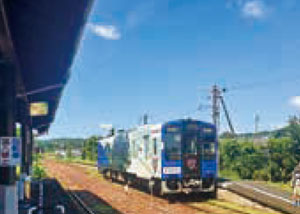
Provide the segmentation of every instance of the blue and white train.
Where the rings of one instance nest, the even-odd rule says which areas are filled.
[[[113,135],[100,140],[98,146],[98,169],[106,177],[122,180],[130,184],[136,184],[146,186],[157,193],[162,195],[169,194],[199,192],[205,192],[212,197],[216,197],[217,191],[217,160],[218,144],[215,125],[201,121],[189,119],[183,119],[181,120],[170,121],[163,124],[151,124],[143,125],[131,130],[125,131],[119,131]]]

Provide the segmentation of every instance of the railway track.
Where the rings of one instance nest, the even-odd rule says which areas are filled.
[[[197,194],[193,196],[189,195],[190,196],[184,195],[180,196],[173,199],[171,203],[178,204],[190,208],[194,210],[198,213],[211,214],[211,213],[218,214],[228,213],[233,214],[261,214],[263,210],[258,210],[254,208],[245,206],[246,205],[241,205],[222,199],[210,199],[203,196],[199,196]],[[263,214],[271,213],[275,213],[276,212],[270,210],[270,212],[268,210],[264,210]],[[251,203],[253,202],[248,202]]]
[[[223,186],[220,186],[221,189],[225,189],[234,193],[258,203],[264,206],[266,206],[283,213],[292,214],[300,214],[300,210],[296,207],[292,207],[292,201],[288,199],[270,192],[261,189],[257,187],[248,185],[242,183],[232,182],[227,185]]]
[[[61,182],[66,184],[65,189],[70,193],[73,201],[82,212],[80,213],[115,213],[121,211],[118,213],[183,213],[190,214],[199,213],[204,214],[208,213],[223,214],[260,214],[273,213],[262,207],[256,207],[250,202],[247,204],[241,204],[235,199],[227,201],[226,197],[229,193],[223,192],[222,194],[224,199],[214,200],[207,200],[207,198],[199,196],[199,195],[195,198],[188,199],[185,197],[170,203],[165,198],[157,197],[152,197],[134,188],[126,192],[122,186],[117,184],[112,184],[94,175],[94,171],[96,175],[96,170],[86,169],[87,164],[62,164],[54,162],[47,162],[48,170],[50,170],[50,174],[55,175]],[[67,190],[72,189],[72,185],[74,187],[72,192]],[[93,205],[101,205],[101,208]],[[114,210],[114,212],[109,212],[109,210]]]
[[[249,197],[249,188],[225,188],[221,185],[218,187],[220,188],[239,195],[240,196],[248,199],[262,205],[263,206],[268,207],[277,211],[289,214],[292,213],[298,213],[300,214],[299,210],[295,210],[295,208],[290,206],[288,206],[292,203],[288,201],[290,200],[287,200],[283,201],[287,203],[281,205],[281,202],[279,206],[277,205],[279,204],[270,202],[270,200],[265,200],[265,197],[261,197],[261,195],[254,194]],[[234,213],[247,214],[254,214],[251,212],[243,211],[243,210],[230,206],[229,206],[224,203],[220,203],[214,202],[214,206],[221,208],[224,210],[231,211]],[[197,210],[200,211],[204,208],[197,206],[197,203],[193,203],[187,204],[188,203],[183,203],[183,206],[184,205]],[[96,165],[81,163],[76,163],[74,164],[80,165],[84,167],[93,167],[97,168],[97,166]],[[269,193],[263,192],[259,192],[264,195]],[[281,201],[284,199],[278,199]]]
[[[70,191],[68,191],[68,194],[72,202],[76,205],[77,205],[78,208],[83,211],[83,213],[81,212],[83,214],[96,214],[80,197],[79,195],[74,192]]]
[[[249,211],[245,210],[241,208],[236,208],[231,206],[227,203],[213,202],[206,202],[211,206],[203,206],[203,204],[195,202],[190,202],[192,203],[184,203],[183,205],[193,209],[199,212],[207,213],[209,214],[214,213],[218,214],[219,213],[224,213],[229,212],[232,214],[254,214],[253,210]]]
[[[268,207],[283,213],[291,214],[291,213],[295,214],[299,213],[300,214],[300,211],[294,207],[293,207],[289,204],[291,204],[290,200],[281,198],[268,193],[263,191],[257,192],[256,190],[253,194],[253,191],[246,185],[239,185],[238,184],[239,188],[224,188],[222,185],[218,187],[225,190],[226,190],[239,195],[250,200],[262,205],[263,206]],[[214,205],[215,206],[221,209],[229,211],[232,211],[232,213],[243,214],[253,214],[252,212],[248,212],[237,208],[220,203],[215,202]],[[183,203],[183,205],[187,206],[196,210],[201,211],[205,213],[205,209],[202,209],[204,208],[197,205],[200,203],[194,203],[186,204],[188,203]],[[80,165],[84,167],[88,167],[97,168],[97,166],[96,165],[81,163],[76,163],[74,164]],[[278,201],[278,202],[271,201],[275,197]],[[270,197],[271,195],[271,200],[265,197],[265,196]]]

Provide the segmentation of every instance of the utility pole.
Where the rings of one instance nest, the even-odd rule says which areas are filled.
[[[214,85],[211,92],[212,94],[212,117],[214,125],[216,126],[217,132],[219,131],[220,119],[220,104],[219,100],[221,93],[217,85]]]
[[[225,103],[224,99],[222,95],[222,92],[226,92],[226,89],[222,89],[221,91],[217,85],[213,85],[212,92],[211,90],[212,96],[212,120],[215,125],[218,133],[220,126],[220,103],[222,106],[222,108],[224,111],[228,125],[232,134],[235,135],[235,131],[226,106]]]

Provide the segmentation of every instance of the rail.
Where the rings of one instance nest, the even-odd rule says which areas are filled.
[[[71,199],[75,204],[79,205],[80,208],[87,214],[96,214],[89,208],[90,207],[86,205],[86,202],[85,204],[81,198],[80,200],[80,198],[76,193],[69,191],[68,192],[68,193]]]
[[[219,188],[229,191],[251,200],[260,204],[268,207],[283,213],[292,214],[300,214],[300,210],[295,207],[292,206],[292,201],[288,199],[263,190],[246,184],[242,184],[235,182],[229,182],[219,186]]]

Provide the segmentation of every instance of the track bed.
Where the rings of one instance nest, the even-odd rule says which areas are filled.
[[[77,164],[71,164],[59,163],[53,160],[46,160],[44,164],[49,175],[57,178],[65,188],[68,188],[73,191],[82,192],[86,192],[91,198],[85,201],[92,207],[99,206],[98,213],[130,213],[134,214],[171,213],[182,213],[186,214],[203,213],[241,214],[254,213],[258,214],[275,213],[279,213],[272,210],[261,207],[251,202],[242,204],[237,201],[234,201],[227,200],[233,197],[226,191],[220,191],[220,196],[218,200],[210,200],[200,195],[194,196],[189,196],[183,195],[178,197],[171,203],[167,198],[153,197],[149,194],[134,188],[129,188],[128,191],[121,184],[113,183],[102,178],[94,167],[81,166]]]

